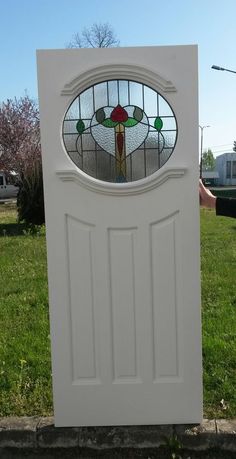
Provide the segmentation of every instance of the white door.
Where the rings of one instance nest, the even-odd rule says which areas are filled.
[[[152,424],[200,422],[202,417],[201,339],[200,324],[198,158],[197,59],[197,48],[193,46],[169,47],[62,50],[38,51],[38,66],[46,214],[55,420],[57,426]]]

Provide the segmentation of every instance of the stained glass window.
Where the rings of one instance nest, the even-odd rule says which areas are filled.
[[[100,180],[111,182],[130,182],[144,178],[152,174],[160,168],[167,162],[175,147],[177,138],[177,124],[175,116],[168,102],[155,90],[141,83],[127,80],[112,80],[93,85],[77,96],[72,103],[66,113],[63,124],[63,138],[66,151],[74,163],[87,174]]]

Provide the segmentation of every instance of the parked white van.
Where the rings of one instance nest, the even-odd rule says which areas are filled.
[[[17,185],[17,175],[11,174],[6,174],[5,172],[1,171],[0,172],[0,200],[8,199],[12,198],[16,198],[19,190],[19,188]]]

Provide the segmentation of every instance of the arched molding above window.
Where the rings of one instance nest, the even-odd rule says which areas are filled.
[[[87,88],[91,81],[95,84],[105,80],[114,79],[132,79],[135,81],[150,85],[156,90],[165,93],[172,93],[177,91],[177,90],[173,83],[169,80],[147,68],[132,65],[122,64],[124,65],[110,64],[94,68],[94,67],[78,75],[65,85],[61,91],[61,95],[75,95],[81,92]]]
[[[119,196],[140,194],[148,191],[161,185],[169,179],[173,179],[182,178],[187,172],[187,167],[175,167],[169,168],[167,167],[144,179],[135,182],[123,183],[110,183],[101,181],[89,176],[83,172],[75,169],[57,170],[56,174],[61,181],[66,182],[73,182],[82,185],[91,191],[109,195]]]

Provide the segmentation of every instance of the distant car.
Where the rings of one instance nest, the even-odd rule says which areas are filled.
[[[0,198],[1,200],[13,198],[16,198],[19,190],[19,188],[17,185],[17,175],[15,174],[6,174],[5,172],[1,171],[0,172]]]

